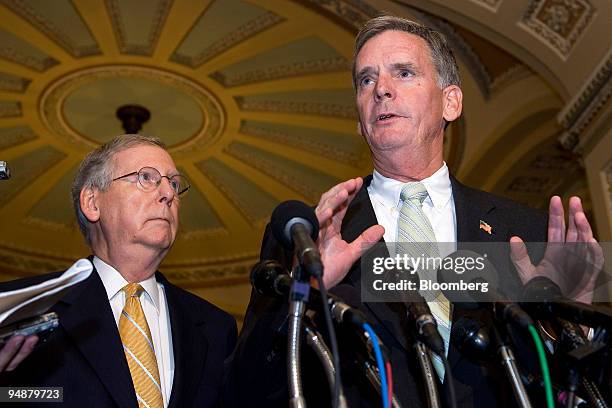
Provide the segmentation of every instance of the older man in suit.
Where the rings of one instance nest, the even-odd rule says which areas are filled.
[[[518,277],[525,279],[543,272],[530,263],[527,253],[520,245],[522,240],[535,242],[575,240],[596,243],[578,198],[570,200],[570,219],[566,234],[562,204],[558,196],[551,200],[550,217],[505,199],[466,187],[451,176],[443,158],[443,138],[446,125],[461,115],[463,98],[456,61],[443,36],[430,28],[401,18],[383,16],[368,21],[357,36],[353,72],[360,132],[370,147],[374,168],[373,176],[349,180],[334,187],[322,196],[315,210],[321,226],[318,242],[325,268],[324,282],[329,289],[340,283],[352,286],[358,291],[364,274],[358,261],[363,251],[382,239],[386,242],[517,242],[514,260],[520,265]],[[286,306],[283,302],[259,296],[253,292],[234,358],[234,387],[252,391],[243,393],[254,405],[287,406],[287,397],[284,341]],[[398,303],[366,302],[358,305],[375,324],[378,333],[389,349],[396,393],[403,406],[424,406],[426,401],[418,367],[410,351],[414,342],[403,308]],[[471,407],[480,404],[487,406],[513,405],[512,397],[501,385],[505,383],[491,362],[477,363],[463,357],[449,340],[449,329],[454,321],[463,314],[440,309],[441,313],[434,313],[439,327],[446,329],[445,343],[456,387],[459,406]],[[356,381],[361,377],[353,368],[344,377],[346,395],[350,406],[376,406],[380,400],[371,388]],[[314,372],[321,369],[305,358],[304,384],[307,401],[321,407],[329,401],[325,386]],[[289,268],[293,262],[293,254],[284,251],[268,232],[262,245],[261,259],[279,259]],[[271,376],[249,376],[244,368],[251,365],[270,370]],[[586,301],[595,279],[588,279],[580,298]],[[485,310],[470,311],[472,317],[487,319]],[[440,377],[444,379],[444,367],[435,367]]]
[[[60,326],[45,343],[41,344],[13,370],[0,374],[0,383],[5,386],[63,386],[64,406],[137,407],[210,407],[219,404],[223,382],[223,362],[233,349],[236,338],[236,324],[232,317],[209,303],[171,284],[157,269],[174,242],[178,230],[180,200],[189,187],[187,179],[178,172],[172,159],[159,140],[139,135],[122,135],[94,150],[82,162],[73,183],[72,198],[80,227],[93,253],[90,259],[95,268],[90,277],[70,290],[51,310],[59,314]],[[5,291],[37,283],[59,275],[53,274],[2,284],[0,290]]]

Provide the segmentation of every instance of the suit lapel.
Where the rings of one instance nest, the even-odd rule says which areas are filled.
[[[461,242],[496,242],[503,241],[507,234],[507,227],[502,223],[497,222],[494,214],[495,206],[489,202],[483,200],[482,196],[471,189],[463,185],[453,177],[450,176],[455,208],[457,227],[457,238],[458,250]],[[481,223],[491,227],[489,234],[485,229],[481,228]]]
[[[363,186],[350,204],[342,224],[342,238],[348,242],[352,242],[365,230],[378,222],[366,188],[371,184],[372,176],[365,177]],[[363,304],[376,319],[403,348],[407,349],[409,345],[406,328],[408,324],[403,306],[399,303],[369,302]],[[361,293],[361,263],[359,259],[351,270],[347,277],[348,283],[353,286]],[[389,254],[385,247],[381,252],[381,256],[389,257]],[[381,239],[379,243],[384,244],[384,239]]]
[[[60,319],[60,324],[92,367],[107,390],[119,407],[137,407],[137,402],[129,370],[118,331],[103,284],[95,268],[89,278],[69,292],[56,306]]]
[[[473,190],[465,186],[451,176],[451,180],[457,225],[457,249],[465,249],[472,250],[476,248],[468,243],[483,243],[504,241],[508,233],[507,226],[496,217],[495,212],[496,206],[488,200],[484,199],[482,193]],[[461,317],[466,317],[482,321],[488,319],[484,316],[487,312],[481,308],[473,310],[454,310],[452,318],[454,323]],[[449,365],[453,368],[464,359],[464,355],[454,346],[455,342],[451,339],[448,355]],[[481,225],[490,227],[489,231],[485,228],[481,228]]]
[[[193,311],[188,309],[180,299],[180,295],[177,288],[166,280],[161,273],[157,273],[156,278],[163,284],[168,306],[172,336],[173,352],[175,366],[173,384],[168,407],[177,407],[190,406],[194,403],[188,397],[197,395],[197,388],[200,382],[206,356],[208,345],[198,333],[203,330],[204,323],[197,320],[198,316],[193,316]]]

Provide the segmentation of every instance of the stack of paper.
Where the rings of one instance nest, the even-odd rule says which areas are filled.
[[[93,264],[87,259],[80,259],[58,278],[52,279],[33,286],[27,287],[12,291],[0,293],[0,326],[5,326],[20,320],[37,316],[44,313],[50,308],[74,285],[88,278],[93,270]]]

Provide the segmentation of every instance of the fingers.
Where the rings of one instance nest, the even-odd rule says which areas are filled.
[[[345,208],[362,186],[363,182],[362,178],[354,178],[341,183],[333,187],[322,195],[318,204],[315,210],[319,223],[322,224],[328,221],[337,210]]]
[[[327,243],[328,245],[322,253],[322,257],[325,265],[324,282],[328,289],[333,287],[339,283],[347,274],[352,266],[361,256],[364,252],[381,239],[384,234],[384,228],[379,225],[374,225],[367,229],[357,238],[352,243],[348,244],[339,237]]]
[[[322,194],[319,203],[317,207],[323,204],[327,201],[340,193],[344,191],[348,194],[352,193],[356,188],[358,181],[362,183],[362,178],[356,178],[354,179],[350,179],[340,183],[334,186],[329,190]]]
[[[510,257],[516,269],[523,284],[526,283],[534,277],[536,271],[535,267],[531,262],[526,246],[522,239],[519,237],[515,236],[510,238]]]
[[[553,196],[550,201],[549,208],[548,242],[564,242],[566,237],[565,236],[566,231],[565,226],[564,211],[562,202],[560,196]]]
[[[373,225],[360,234],[353,242],[349,244],[349,249],[353,254],[356,260],[366,251],[374,245],[380,241],[384,234],[385,230],[383,226],[379,225]]]
[[[19,351],[15,356],[10,363],[6,368],[7,371],[11,371],[15,369],[32,351],[37,343],[39,338],[35,335],[31,335],[26,338],[21,347]]]
[[[4,371],[5,368],[17,353],[24,341],[26,337],[19,335],[13,335],[8,341],[0,350],[0,372]]]
[[[602,270],[604,262],[604,257],[602,248],[594,237],[590,224],[584,212],[577,212],[575,216],[575,222],[577,227],[578,235],[577,242],[586,243],[586,259],[593,271],[593,275],[591,279],[594,283],[600,271]]]
[[[352,201],[352,200],[357,194],[361,188],[363,184],[363,179],[360,177],[353,179],[354,181],[353,189],[348,191],[349,195],[349,199],[348,202]]]
[[[567,230],[566,238],[566,242],[576,242],[578,238],[578,231],[577,226],[575,220],[576,214],[583,211],[581,203],[580,198],[574,196],[570,198],[569,205],[569,212]]]
[[[579,210],[576,211],[573,218],[573,221],[575,225],[576,233],[576,241],[581,242],[590,242],[594,241],[593,232],[589,222],[583,210],[581,205],[579,205]],[[579,201],[578,197],[573,197],[575,198]]]

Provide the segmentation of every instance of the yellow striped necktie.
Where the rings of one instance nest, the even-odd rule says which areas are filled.
[[[163,403],[160,378],[151,335],[139,297],[144,290],[139,283],[130,283],[123,288],[126,298],[125,305],[119,320],[119,331],[132,379],[139,406],[143,408],[163,408]]]
[[[423,256],[430,257],[440,257],[436,238],[431,224],[422,209],[422,203],[429,196],[425,187],[421,182],[413,182],[405,185],[402,189],[400,198],[403,202],[398,221],[398,252],[414,258]],[[434,299],[429,296],[425,296],[431,312],[437,323],[439,332],[444,342],[446,355],[448,352],[451,328],[451,305],[447,298],[440,291]],[[443,381],[445,369],[440,357],[432,353],[432,363],[441,381]],[[420,270],[420,279],[428,279],[436,282],[436,270]]]

